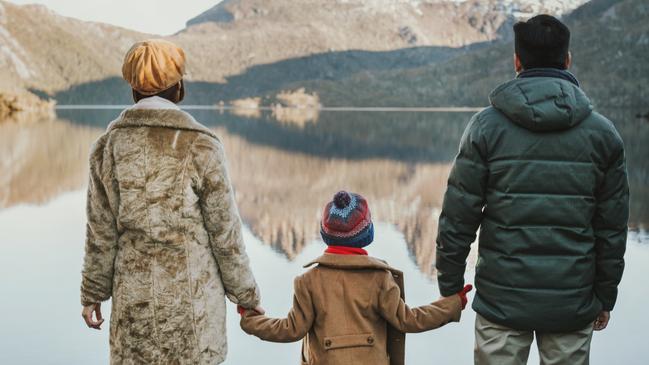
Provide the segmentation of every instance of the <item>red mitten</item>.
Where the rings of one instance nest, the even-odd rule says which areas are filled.
[[[459,295],[461,299],[462,309],[465,309],[466,305],[468,302],[467,293],[471,291],[473,288],[474,287],[470,284],[468,284],[464,286],[464,288],[457,294]]]
[[[237,305],[237,311],[242,317],[245,313],[246,309],[243,307],[239,305]]]

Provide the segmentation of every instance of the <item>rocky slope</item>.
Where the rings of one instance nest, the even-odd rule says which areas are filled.
[[[230,0],[222,2],[206,12],[188,21],[188,28],[174,38],[194,54],[202,54],[194,64],[195,77],[203,81],[223,81],[219,76],[239,73],[249,66],[325,52],[355,50],[385,51],[418,46],[459,47],[481,42],[491,41],[509,33],[507,25],[516,18],[540,11],[563,12],[573,9],[585,0],[557,1],[504,0],[470,1],[443,1],[345,0],[311,1],[279,0]]]
[[[593,0],[565,18],[572,31],[573,70],[582,83],[583,87],[599,106],[620,107],[641,107],[649,101],[649,63],[645,61],[649,55],[649,3],[643,0]],[[405,70],[393,70],[360,74],[334,82],[324,80],[296,85],[318,93],[324,105],[399,105],[408,106],[461,105],[479,106],[488,104],[487,96],[492,89],[500,83],[514,76],[511,58],[513,47],[511,41],[480,49],[447,62]]]
[[[49,93],[66,89],[73,85],[104,79],[119,74],[123,56],[133,42],[146,36],[139,33],[104,24],[87,22],[61,16],[40,5],[30,5],[20,6],[0,0],[0,90],[33,89],[41,90]]]
[[[189,55],[188,80],[196,83],[196,90],[210,95],[194,102],[214,102],[265,92],[269,88],[258,86],[276,84],[281,77],[295,82],[346,77],[365,69],[373,70],[408,69],[446,60],[464,52],[463,46],[507,38],[510,25],[516,18],[540,11],[566,12],[585,0],[558,1],[504,0],[472,1],[442,0],[419,0],[415,1],[371,0],[298,1],[290,0],[228,0],[190,21],[187,28],[170,38],[184,47]],[[62,92],[79,85],[97,89],[110,102],[128,101],[128,94],[119,80],[122,56],[134,41],[152,36],[104,24],[81,21],[57,15],[41,5],[19,6],[0,0],[0,86],[0,90],[15,88],[35,89],[43,94],[56,95],[64,102],[81,101],[90,94],[83,87],[66,94]],[[404,49],[408,50],[409,57],[388,53]],[[266,67],[278,64],[282,67]]]

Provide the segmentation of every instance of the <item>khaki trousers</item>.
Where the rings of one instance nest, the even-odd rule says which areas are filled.
[[[475,327],[475,338],[474,361],[475,365],[526,365],[535,334],[539,353],[541,365],[588,365],[591,340],[594,326],[590,325],[581,330],[569,333],[543,333],[532,331],[521,331],[508,328],[489,321],[477,313]]]

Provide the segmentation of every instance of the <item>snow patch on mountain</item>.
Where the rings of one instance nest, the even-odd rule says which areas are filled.
[[[503,0],[502,3],[511,14],[517,17],[527,17],[543,13],[547,13],[551,15],[560,16],[570,12],[589,1],[590,0],[542,0],[538,1],[528,0]]]
[[[517,18],[523,18],[533,16],[538,14],[545,13],[552,15],[559,16],[566,14],[589,1],[590,0],[497,0],[492,3],[499,8]],[[445,2],[463,3],[472,0],[442,0],[437,2]]]
[[[500,11],[517,19],[526,18],[539,14],[545,13],[556,16],[561,16],[568,13],[590,0],[489,0],[485,1],[463,0],[335,0],[339,4],[344,4],[356,6],[361,10],[367,13],[389,13],[397,11],[403,11],[403,5],[411,5],[415,13],[421,15],[420,6],[427,4],[439,4],[450,3],[458,5],[469,2],[474,2],[475,8],[482,8]]]

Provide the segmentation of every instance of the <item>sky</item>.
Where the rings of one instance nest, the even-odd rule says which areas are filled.
[[[35,3],[42,4],[62,15],[89,21],[95,21],[107,23],[151,34],[164,35],[172,34],[184,28],[186,21],[217,4],[221,0],[189,0],[185,1],[179,0],[10,0],[10,2],[18,4],[30,4]]]

